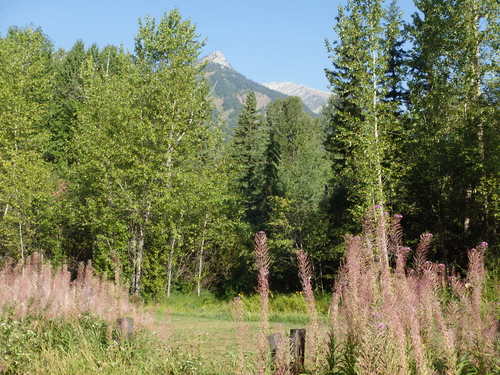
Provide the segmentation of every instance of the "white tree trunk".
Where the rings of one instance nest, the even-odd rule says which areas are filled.
[[[197,292],[198,298],[201,294],[201,283],[202,279],[203,259],[204,252],[205,238],[206,228],[208,221],[208,214],[206,214],[203,228],[202,237],[200,248],[199,259],[198,269],[197,288]]]
[[[145,234],[143,225],[137,225],[133,230],[133,235],[129,242],[129,248],[132,254],[133,258],[133,275],[131,289],[131,294],[138,295],[140,290],[140,283],[142,275],[142,266],[144,250],[144,240]]]
[[[172,279],[173,263],[174,251],[176,239],[175,235],[173,235],[171,241],[170,253],[169,254],[167,268],[167,285],[166,289],[167,297],[168,299],[171,295],[171,287]]]
[[[20,248],[21,260],[24,261],[24,245],[23,236],[21,218],[18,224],[19,234]]]

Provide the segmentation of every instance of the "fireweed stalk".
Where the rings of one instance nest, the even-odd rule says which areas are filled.
[[[310,349],[311,360],[315,368],[318,364],[318,352],[321,343],[320,341],[319,322],[318,313],[316,307],[316,303],[312,286],[312,276],[313,278],[312,266],[308,254],[302,249],[297,250],[297,258],[300,282],[302,286],[303,294],[306,304],[307,311],[309,318],[308,334],[306,335],[307,345]]]
[[[267,358],[267,351],[266,338],[269,332],[269,270],[270,260],[268,251],[266,234],[262,231],[256,233],[254,241],[255,243],[255,255],[258,272],[258,292],[260,296],[260,320],[261,328],[258,335],[258,358],[257,363],[259,375],[264,375],[266,370]]]
[[[0,271],[0,312],[7,311],[20,319],[32,315],[43,316],[47,318],[70,318],[77,317],[83,314],[92,314],[113,324],[116,319],[125,316],[133,318],[136,323],[143,325],[152,326],[153,318],[141,310],[139,306],[130,302],[127,291],[116,284],[96,276],[90,264],[79,264],[76,279],[72,280],[71,275],[66,266],[54,267],[44,262],[41,255],[34,253],[22,263],[6,262]]]
[[[469,251],[469,266],[465,280],[448,274],[445,265],[428,262],[427,257],[433,236],[427,233],[422,235],[415,253],[402,245],[402,236],[400,226],[401,214],[386,220],[366,220],[362,235],[347,237],[345,260],[336,281],[330,309],[332,329],[340,346],[354,342],[356,346],[356,368],[360,375],[391,373],[397,375],[457,374],[464,363],[477,369],[478,373],[487,373],[494,368],[495,354],[495,344],[498,339],[498,325],[493,304],[486,304],[483,300],[483,288],[485,276],[484,259],[487,244],[483,243]],[[387,267],[377,248],[381,244],[387,244],[391,267]],[[453,295],[443,301],[442,296],[445,291]],[[376,225],[388,225],[387,230],[380,230]],[[384,233],[388,237],[384,240],[376,238]],[[412,260],[413,268],[407,265],[408,258]]]

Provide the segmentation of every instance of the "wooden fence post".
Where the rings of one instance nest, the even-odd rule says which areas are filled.
[[[267,338],[270,348],[272,362],[274,364],[277,351],[282,340],[282,335],[279,333],[275,333],[268,336],[267,337]]]
[[[305,346],[305,341],[306,329],[290,329],[290,337],[291,359],[291,374],[296,375],[304,372]]]
[[[133,336],[134,332],[134,322],[133,318],[127,317],[123,317],[125,318],[118,318],[116,322],[117,324],[118,330],[122,339],[129,339]]]

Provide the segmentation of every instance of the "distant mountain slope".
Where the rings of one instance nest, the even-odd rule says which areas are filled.
[[[324,105],[328,102],[328,98],[330,97],[330,93],[325,91],[321,91],[316,89],[309,88],[305,86],[290,82],[271,82],[267,83],[263,83],[263,85],[273,90],[280,92],[289,96],[296,96],[300,97],[306,106],[315,114],[319,114]]]
[[[273,90],[261,84],[247,78],[235,70],[228,61],[222,52],[216,51],[203,59],[202,62],[206,63],[205,71],[207,79],[212,87],[212,97],[217,108],[227,122],[230,129],[235,127],[247,93],[251,91],[255,92],[257,101],[257,109],[262,110],[270,103],[275,100],[285,98],[289,95]],[[305,110],[313,114],[308,107]]]

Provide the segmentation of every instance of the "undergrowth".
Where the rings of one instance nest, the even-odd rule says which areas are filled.
[[[138,330],[131,339],[121,340],[119,332],[115,329],[110,330],[107,322],[86,314],[77,319],[50,319],[33,316],[18,319],[8,314],[2,314],[0,319],[0,374],[52,374],[56,375],[79,374],[122,374],[215,375],[221,373],[215,368],[210,368],[198,358],[188,353],[184,353],[174,350],[148,331]]]

